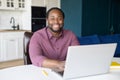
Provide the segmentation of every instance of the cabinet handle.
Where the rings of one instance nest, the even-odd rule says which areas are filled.
[[[8,41],[16,41],[12,39],[10,40]]]

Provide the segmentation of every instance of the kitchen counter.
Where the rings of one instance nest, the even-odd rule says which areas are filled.
[[[29,30],[11,30],[7,29],[9,30],[0,30],[0,62],[8,61],[13,60],[19,59],[23,59],[23,45],[24,33]]]
[[[6,29],[2,29],[4,30],[0,30],[0,32],[27,32],[25,31],[32,32],[29,30],[18,30]]]

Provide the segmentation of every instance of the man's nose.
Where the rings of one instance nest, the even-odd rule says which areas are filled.
[[[59,21],[58,19],[55,19],[55,20],[56,25]]]

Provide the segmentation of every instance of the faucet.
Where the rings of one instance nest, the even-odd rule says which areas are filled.
[[[16,18],[12,17],[11,16],[10,23],[13,23],[12,27],[14,31],[16,27],[15,24],[15,19]]]

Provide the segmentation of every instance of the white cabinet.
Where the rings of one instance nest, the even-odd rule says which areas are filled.
[[[1,55],[2,51],[2,45],[1,34],[0,35],[0,62],[2,59],[2,53]]]
[[[26,5],[25,0],[0,0],[0,9],[7,10],[25,10],[25,3]]]
[[[60,0],[32,0],[32,6],[38,6],[43,7],[47,7],[47,10],[51,8],[52,7],[60,7]]]
[[[17,0],[19,1],[15,0],[17,1],[17,8],[20,9],[24,9],[25,7],[25,0]]]
[[[48,10],[53,7],[59,7],[60,9],[60,0],[45,0],[45,5],[47,6],[47,10]]]
[[[5,61],[17,59],[22,59],[23,57],[23,36],[24,32],[3,32],[1,33],[0,34],[0,61]]]
[[[0,0],[0,9],[4,8],[4,0]]]
[[[32,0],[32,6],[45,6],[45,0]]]

